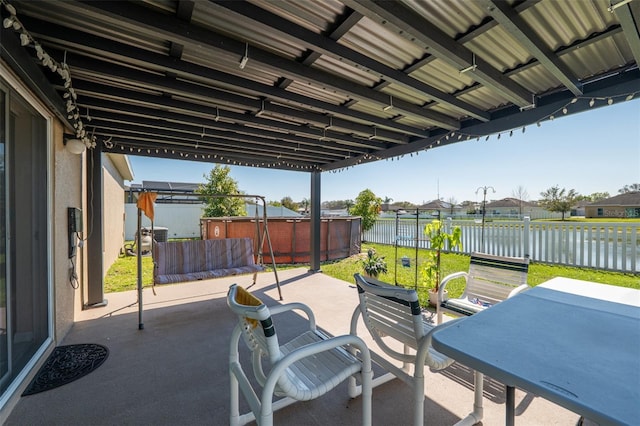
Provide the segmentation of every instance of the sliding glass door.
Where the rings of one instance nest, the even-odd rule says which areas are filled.
[[[0,394],[4,393],[48,338],[50,331],[48,267],[48,207],[47,120],[16,92],[7,88],[0,80],[0,271]]]
[[[1,90],[3,86],[0,86],[0,391],[3,392],[8,381],[9,362],[8,327],[8,317],[7,266],[6,262],[7,258],[7,218],[6,214],[7,210],[6,172],[6,140],[8,132],[7,124],[8,114],[8,109],[6,105],[8,100],[8,95],[6,91]]]

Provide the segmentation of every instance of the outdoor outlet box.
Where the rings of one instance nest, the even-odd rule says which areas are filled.
[[[68,257],[71,258],[75,257],[76,251],[75,240],[77,232],[82,232],[83,228],[82,216],[82,212],[79,208],[69,207],[68,210],[68,226],[69,246],[69,250]]]

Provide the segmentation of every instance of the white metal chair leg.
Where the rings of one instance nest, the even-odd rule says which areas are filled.
[[[238,381],[234,375],[230,373],[230,426],[239,426],[239,394]]]
[[[484,376],[482,372],[475,371],[474,376],[474,398],[473,411],[463,419],[456,423],[456,426],[471,426],[476,424],[482,421],[483,417],[483,390]]]
[[[362,381],[362,411],[363,425],[371,426],[372,422],[372,387],[373,373],[370,363],[369,366],[369,371],[361,371]]]
[[[414,393],[413,401],[414,407],[414,426],[422,426],[424,423],[424,405],[425,395],[424,380],[424,376],[420,377],[414,377],[413,391]]]

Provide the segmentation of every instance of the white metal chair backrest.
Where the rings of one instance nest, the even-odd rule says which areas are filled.
[[[227,299],[228,307],[237,315],[242,332],[243,339],[251,351],[254,359],[254,370],[255,368],[255,362],[260,360],[261,355],[265,353],[272,365],[279,361],[282,357],[275,328],[272,320],[270,311],[262,301],[240,286],[234,284],[230,287]]]
[[[360,301],[360,309],[365,324],[372,337],[378,345],[387,355],[404,362],[413,362],[414,357],[394,350],[383,341],[382,336],[389,336],[415,349],[425,334],[424,322],[417,294],[414,290],[390,285],[371,278],[365,278],[359,274],[354,275]]]
[[[512,291],[523,284],[527,284],[527,278],[529,263],[529,257],[522,258],[497,256],[483,253],[472,253],[465,292],[462,296],[471,299],[475,297],[481,297],[484,301],[494,304],[498,303],[508,298]]]

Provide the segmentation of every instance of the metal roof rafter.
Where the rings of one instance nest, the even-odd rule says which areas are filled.
[[[173,117],[176,110],[183,115],[213,117],[221,110],[210,106],[196,104],[168,97],[148,94],[86,81],[80,80],[75,83],[76,92],[83,96],[81,100],[91,107],[100,107],[109,101],[139,105],[155,112],[156,116]],[[322,129],[301,125],[297,125],[280,122],[277,127],[292,134],[318,139],[323,135],[336,142],[336,146],[344,145],[352,149],[359,147],[366,149],[385,149],[389,143],[370,141],[356,138],[336,132],[327,132]],[[223,110],[224,117],[235,123],[242,123],[264,127],[272,127],[276,125],[270,120],[252,115]],[[328,126],[330,122],[333,127],[339,127],[343,120],[329,117],[326,121]],[[279,113],[287,108],[275,105],[269,105],[270,110]],[[128,106],[123,104],[121,110],[126,111]],[[221,127],[224,123],[218,122],[215,127]],[[252,126],[245,126],[241,129],[250,128]]]
[[[505,76],[482,59],[478,57],[463,45],[450,38],[442,31],[412,12],[401,3],[394,1],[372,0],[342,0],[342,2],[378,23],[393,27],[398,33],[405,37],[420,41],[437,57],[458,69],[466,68],[474,62],[473,58],[475,57],[475,70],[473,74],[473,79],[499,93],[511,102],[521,107],[529,105],[533,94],[512,80]]]
[[[156,37],[160,34],[167,40],[186,45],[198,45],[220,50],[241,56],[247,47],[245,43],[197,26],[175,20],[133,3],[109,2],[80,2],[88,13],[100,13],[102,19],[116,21],[120,27],[130,27],[143,34]],[[251,46],[249,51],[251,60],[257,62],[275,73],[293,80],[312,83],[322,86],[329,86],[356,99],[375,102],[385,105],[387,100],[386,95],[365,87],[356,85],[352,82],[320,70],[314,69],[258,48]],[[427,111],[420,107],[405,101],[398,101],[396,107],[407,115],[412,115],[431,121],[434,125],[451,130],[459,128],[459,122],[443,114],[432,111]]]
[[[571,70],[561,61],[556,54],[544,44],[529,25],[520,17],[518,13],[507,4],[501,1],[491,0],[480,0],[480,2],[489,12],[494,19],[538,60],[539,63],[543,66],[556,78],[575,95],[578,96],[582,94],[582,85]]]
[[[355,111],[343,106],[336,105],[313,99],[287,91],[283,89],[262,84],[243,78],[130,46],[103,39],[77,31],[69,30],[36,20],[25,18],[24,21],[46,30],[48,34],[54,34],[57,39],[73,44],[80,36],[84,40],[84,45],[95,51],[109,52],[116,59],[138,67],[153,65],[158,75],[167,71],[205,78],[212,81],[243,88],[255,96],[264,96],[288,103],[307,105],[311,108],[325,110],[335,114],[357,117],[364,121],[392,129],[398,133],[384,131],[380,132],[380,138],[398,143],[404,143],[404,133],[412,134],[416,136],[426,136],[428,132],[382,118]],[[259,106],[255,101],[223,90],[216,91],[221,99],[251,109],[258,110]],[[366,134],[369,126],[359,125],[342,119],[342,127],[352,131]],[[326,120],[326,115],[316,113],[316,120],[311,120],[323,124]],[[156,80],[156,90],[161,90],[162,82]],[[93,63],[99,69],[104,69],[104,65],[99,65],[94,58]],[[290,109],[288,114],[296,116],[295,110]],[[108,66],[118,70],[118,65],[107,64]],[[62,54],[63,46],[59,46],[58,54]],[[83,60],[77,53],[77,63]],[[215,88],[209,88],[210,91],[215,91]],[[307,113],[305,120],[309,120]],[[70,65],[75,65],[69,60]]]
[[[271,147],[282,147],[293,148],[297,146],[300,150],[314,152],[319,155],[340,156],[344,155],[341,151],[354,151],[364,153],[368,150],[348,149],[341,147],[337,149],[335,144],[321,143],[317,140],[313,141],[305,138],[293,138],[283,133],[279,138],[277,132],[266,132],[261,129],[243,128],[242,131],[248,133],[238,133],[236,125],[229,124],[226,126],[235,130],[227,131],[207,127],[211,120],[199,120],[202,124],[178,122],[138,115],[130,115],[101,110],[94,107],[92,111],[92,122],[88,126],[99,126],[101,121],[128,124],[134,124],[168,131],[175,130],[192,135],[201,136],[204,140],[204,136],[250,143]]]
[[[352,64],[356,66],[366,68],[380,75],[380,79],[389,80],[408,88],[425,94],[431,98],[452,108],[464,114],[488,122],[489,114],[451,95],[413,78],[401,71],[392,68],[336,42],[329,37],[317,34],[247,2],[233,2],[216,0],[215,3],[222,7],[226,8],[252,20],[257,24],[265,25],[291,40],[304,43],[306,47],[315,51]]]

